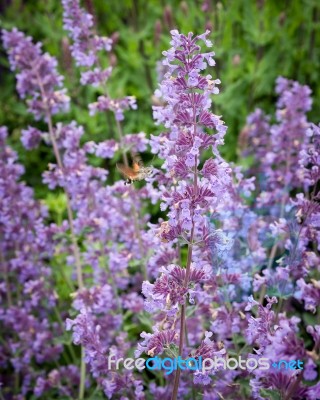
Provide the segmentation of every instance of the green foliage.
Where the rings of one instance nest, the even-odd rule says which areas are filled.
[[[124,127],[125,133],[144,131],[149,134],[158,132],[152,120],[152,94],[157,85],[156,62],[161,59],[162,51],[168,47],[170,29],[177,28],[184,33],[190,31],[201,33],[207,28],[211,29],[217,65],[212,71],[213,77],[222,79],[221,94],[215,97],[215,112],[222,115],[229,128],[223,153],[228,160],[237,160],[237,137],[245,122],[246,116],[258,106],[270,112],[274,109],[274,86],[276,77],[282,75],[311,86],[315,103],[313,110],[317,110],[320,104],[320,88],[318,84],[320,67],[320,4],[317,0],[287,1],[265,0],[251,1],[244,0],[230,1],[193,1],[119,0],[103,1],[84,0],[82,4],[94,14],[100,34],[111,35],[116,31],[119,37],[112,56],[116,61],[113,74],[108,84],[111,96],[133,95],[137,97],[139,110],[127,112]],[[86,105],[95,99],[100,92],[91,88],[83,88],[79,83],[79,72],[72,63],[68,49],[68,40],[62,26],[62,7],[59,0],[34,1],[30,0],[15,0],[5,5],[0,23],[2,28],[10,29],[15,26],[44,44],[44,49],[58,58],[60,68],[66,77],[65,83],[72,97],[72,107],[70,113],[61,119],[70,121],[74,119],[85,126],[86,133],[84,140],[100,141],[114,136],[114,124],[111,117],[100,115],[90,117]],[[44,144],[38,149],[29,153],[24,151],[19,141],[20,131],[29,124],[34,124],[24,105],[17,99],[14,78],[9,70],[5,54],[0,54],[0,125],[7,125],[11,133],[11,144],[18,150],[21,160],[26,167],[25,180],[36,189],[36,196],[44,198],[47,189],[41,183],[41,174],[54,158]],[[208,3],[208,10],[202,11],[204,3]],[[317,120],[315,111],[310,120]],[[108,64],[107,54],[102,64]],[[110,173],[113,180],[116,174]],[[151,155],[145,158],[151,160]],[[49,196],[47,202],[52,202]]]
[[[263,398],[271,400],[281,400],[282,398],[279,392],[272,390],[266,389],[262,389],[260,392],[261,396],[263,396]]]
[[[64,193],[57,194],[51,193],[53,192],[48,192],[48,193],[45,200],[45,206],[46,204],[48,210],[52,215],[53,220],[59,224],[60,225],[62,224],[64,211],[66,208],[66,197]]]

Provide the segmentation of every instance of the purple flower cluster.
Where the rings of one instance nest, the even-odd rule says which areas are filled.
[[[17,91],[22,99],[27,98],[27,102],[29,110],[34,115],[36,119],[48,119],[48,113],[55,114],[59,112],[68,110],[70,99],[66,94],[66,90],[62,88],[63,77],[57,71],[57,60],[47,53],[42,53],[40,43],[33,44],[32,39],[16,29],[9,31],[2,30],[3,45],[9,56],[10,67],[14,71],[19,71],[16,76],[17,80]],[[29,137],[33,135],[29,132]]]
[[[152,151],[165,160],[156,182],[162,195],[161,209],[167,211],[168,219],[152,229],[160,242],[150,260],[155,283],[144,282],[145,309],[154,315],[155,323],[153,333],[141,333],[144,341],[138,345],[137,356],[144,352],[149,355],[166,353],[178,355],[197,354],[201,350],[202,329],[210,329],[215,349],[222,355],[233,354],[284,360],[299,359],[304,360],[305,368],[302,374],[297,371],[227,371],[193,372],[193,384],[188,380],[190,375],[177,372],[174,381],[167,380],[169,399],[192,397],[192,385],[196,385],[206,398],[244,398],[240,392],[236,396],[229,385],[249,379],[253,398],[262,399],[264,390],[276,391],[284,398],[304,398],[311,399],[319,397],[319,385],[304,385],[303,381],[317,380],[317,333],[312,351],[307,349],[300,337],[299,318],[293,315],[294,298],[304,303],[305,311],[318,312],[320,285],[316,278],[319,268],[319,213],[317,185],[319,178],[319,128],[307,121],[306,113],[311,107],[310,88],[283,78],[277,80],[276,90],[279,95],[275,125],[270,124],[271,119],[259,109],[250,116],[240,138],[244,154],[256,157],[256,163],[247,171],[226,163],[219,154],[218,145],[222,144],[225,128],[221,120],[208,111],[211,105],[210,95],[217,93],[216,83],[209,75],[201,74],[207,65],[214,65],[212,52],[202,54],[197,42],[201,40],[210,45],[205,36],[184,36],[173,30],[171,49],[164,53],[167,72],[156,94],[166,105],[153,107],[156,122],[165,125],[167,131],[156,137],[151,137]],[[203,152],[211,148],[215,158],[203,159]],[[318,329],[318,325],[306,327],[312,336]],[[241,352],[236,342],[241,338],[245,351]],[[207,133],[211,128],[217,131],[212,136]],[[156,277],[156,268],[162,275]],[[180,263],[184,258],[186,267]],[[276,303],[276,311],[271,310]]]
[[[71,48],[73,58],[75,59],[78,66],[91,67],[97,63],[98,59],[98,53],[103,50],[110,51],[112,47],[112,40],[106,37],[102,37],[95,34],[93,16],[80,7],[80,3],[79,0],[62,0],[62,4],[64,9],[63,18],[65,27],[73,41]],[[82,75],[83,84],[91,83],[92,84],[100,83],[108,78],[111,70],[94,69]]]
[[[72,41],[71,52],[77,66],[81,67],[81,84],[98,87],[102,94],[89,106],[90,114],[110,111],[114,116],[118,135],[100,142],[84,141],[84,128],[73,121],[63,123],[55,120],[55,114],[67,110],[69,103],[55,59],[42,51],[40,46],[17,30],[3,31],[2,39],[12,68],[17,74],[17,90],[36,119],[43,119],[47,124],[47,132],[31,126],[21,130],[21,142],[28,151],[37,147],[43,141],[52,147],[55,159],[43,173],[43,181],[61,203],[59,218],[34,199],[33,191],[21,181],[25,169],[17,162],[17,154],[6,144],[7,128],[0,127],[0,332],[0,397],[5,399],[42,398],[120,398],[191,399],[200,393],[203,399],[257,399],[312,400],[320,398],[319,374],[320,326],[318,321],[320,302],[320,191],[320,127],[308,121],[307,114],[312,105],[310,88],[280,76],[276,81],[277,109],[274,119],[258,108],[248,118],[239,140],[244,156],[253,161],[248,169],[226,162],[219,153],[227,128],[222,119],[211,111],[213,95],[219,94],[219,81],[205,71],[215,65],[214,51],[203,51],[201,46],[212,47],[208,31],[201,35],[184,35],[173,29],[170,49],[164,52],[162,80],[155,94],[154,116],[156,124],[164,126],[164,132],[149,139],[145,133],[123,135],[121,123],[125,110],[137,108],[132,96],[112,100],[105,85],[113,70],[104,66],[99,52],[111,50],[112,40],[96,35],[93,17],[80,7],[80,0],[63,0],[64,25]],[[270,369],[223,369],[220,365],[208,371],[197,369],[162,376],[160,371],[133,371],[108,365],[108,356],[124,358],[138,356],[190,357],[196,360],[219,357],[226,361],[232,357],[269,359]],[[109,185],[110,171],[101,166],[113,168],[119,156],[123,158],[122,170],[130,170],[128,154],[136,161],[130,172],[143,167],[136,155],[149,149],[164,162],[139,188],[119,180]],[[276,370],[271,363],[281,360],[287,361],[300,359],[304,366],[302,370]],[[159,201],[166,218],[153,223],[145,208]],[[99,159],[108,159],[104,165]]]
[[[50,227],[45,224],[47,210],[34,200],[32,190],[19,180],[24,171],[23,167],[17,163],[17,155],[6,143],[7,131],[6,127],[0,127],[0,265],[1,270],[0,293],[1,309],[0,313],[1,329],[0,362],[0,381],[8,396],[25,396],[29,393],[39,394],[36,383],[47,372],[52,375],[49,365],[59,360],[62,352],[63,346],[55,341],[56,335],[61,335],[64,327],[52,320],[51,315],[55,312],[58,300],[53,287],[52,271],[48,264],[48,260],[52,258],[54,249],[53,244],[53,233]],[[68,382],[65,390],[72,390],[72,382]],[[75,375],[77,375],[77,368],[73,366]],[[13,382],[20,382],[19,387]]]
[[[277,103],[276,120],[276,124],[270,125],[270,117],[264,115],[262,111],[258,109],[248,119],[248,124],[245,134],[248,144],[255,154],[259,167],[259,178],[258,182],[261,187],[261,191],[258,201],[261,206],[268,205],[273,201],[281,204],[287,201],[292,189],[301,187],[303,183],[298,166],[300,162],[300,152],[304,150],[309,141],[308,136],[306,133],[309,128],[306,113],[311,109],[312,101],[310,96],[312,91],[307,86],[303,86],[296,82],[280,77],[276,81],[276,93],[280,96]]]
[[[64,27],[67,30],[72,41],[71,48],[71,53],[77,65],[86,68],[81,73],[81,79],[80,81],[82,85],[91,85],[94,87],[102,87],[106,95],[99,96],[96,102],[89,104],[90,115],[94,115],[95,113],[109,111],[113,112],[117,121],[121,121],[124,119],[123,112],[129,108],[133,109],[137,108],[134,96],[128,96],[118,99],[111,98],[109,95],[105,85],[112,72],[112,66],[102,68],[102,63],[99,57],[99,53],[103,50],[109,52],[113,43],[111,39],[97,35],[95,31],[93,16],[80,6],[80,0],[62,0],[64,11],[63,15]]]
[[[154,283],[144,282],[143,293],[146,298],[145,306],[148,311],[159,314],[154,334],[142,335],[147,338],[147,353],[162,353],[165,349],[162,344],[164,340],[167,346],[175,346],[178,342],[177,354],[184,356],[193,349],[185,345],[185,329],[191,335],[209,311],[209,297],[207,292],[213,279],[212,258],[212,248],[220,246],[221,250],[228,247],[228,239],[222,236],[218,230],[212,228],[209,217],[218,212],[220,206],[229,196],[228,186],[232,183],[231,169],[218,153],[218,146],[222,144],[226,128],[222,120],[211,112],[211,95],[219,92],[217,86],[220,82],[202,72],[209,66],[214,65],[213,52],[202,53],[199,44],[200,40],[210,47],[211,43],[207,38],[209,32],[198,36],[189,35],[185,36],[176,31],[172,31],[172,48],[164,53],[167,72],[156,93],[165,102],[165,106],[154,106],[154,116],[158,124],[164,124],[168,131],[157,137],[152,136],[151,144],[153,152],[165,160],[162,171],[157,175],[157,182],[162,195],[161,209],[168,211],[168,220],[163,222],[154,231],[164,246],[157,251],[162,254],[166,252],[169,265],[160,267],[161,275]],[[209,376],[198,371],[194,376],[194,383],[208,385],[211,381]],[[179,260],[183,244],[187,244],[187,258],[185,269]],[[196,332],[192,345],[198,344],[197,357],[201,354],[201,331]],[[194,309],[193,321],[186,321],[186,310],[189,303]],[[210,148],[215,157],[203,161],[202,154]],[[177,396],[179,377],[176,373],[173,399]],[[159,254],[158,261],[162,262],[164,256]],[[213,129],[215,133],[210,135],[206,132]],[[139,352],[146,346],[141,344]],[[166,339],[161,340],[163,334]]]
[[[251,154],[257,158],[255,165],[258,176],[257,199],[252,208],[261,227],[260,245],[266,248],[268,257],[260,259],[261,271],[254,275],[253,288],[260,296],[260,301],[265,293],[275,294],[278,298],[268,299],[268,305],[264,307],[251,297],[250,310],[253,304],[258,305],[258,318],[251,317],[247,332],[249,341],[257,345],[256,354],[273,360],[278,359],[288,360],[299,359],[304,361],[303,373],[296,371],[281,373],[270,370],[267,374],[255,371],[255,378],[250,381],[254,398],[262,400],[261,390],[270,389],[276,390],[285,398],[303,398],[312,399],[320,396],[319,385],[305,386],[301,380],[314,381],[318,378],[316,350],[317,340],[315,334],[312,352],[307,349],[301,337],[301,318],[294,315],[294,299],[298,300],[307,312],[316,313],[320,303],[320,286],[317,278],[320,264],[319,253],[319,194],[317,186],[320,176],[318,172],[318,142],[319,128],[307,121],[306,113],[311,107],[310,88],[281,77],[277,79],[276,90],[279,96],[276,115],[277,122],[273,125],[269,124],[270,118],[258,110],[248,118],[248,124],[244,131],[247,143],[245,154]],[[317,332],[318,325],[304,327],[309,333]],[[276,313],[271,310],[271,304],[278,302]]]
[[[53,109],[45,108],[45,118],[48,123],[48,134],[32,127],[22,131],[22,143],[28,150],[37,147],[42,139],[52,145],[56,159],[56,164],[49,164],[49,169],[43,173],[43,180],[51,190],[63,187],[67,204],[68,220],[50,227],[51,236],[46,239],[54,252],[56,261],[66,272],[66,278],[69,286],[73,287],[74,274],[69,272],[68,265],[76,266],[79,290],[74,294],[73,308],[79,313],[74,318],[67,320],[67,328],[73,332],[73,342],[82,346],[84,354],[83,360],[88,366],[93,378],[100,384],[108,397],[122,390],[125,395],[129,381],[138,386],[136,391],[138,398],[143,398],[143,387],[131,372],[121,377],[115,372],[111,374],[107,371],[106,357],[110,347],[124,357],[132,346],[129,340],[121,333],[123,318],[120,311],[125,308],[135,321],[134,313],[142,311],[143,305],[142,298],[139,294],[142,281],[144,259],[149,250],[152,239],[144,229],[149,216],[138,216],[138,210],[142,209],[142,204],[153,190],[151,186],[137,190],[118,182],[111,186],[106,186],[107,170],[91,165],[88,158],[93,156],[111,158],[124,147],[113,139],[98,143],[88,142],[82,146],[80,142],[85,130],[74,122],[68,124],[54,123],[52,119]],[[70,390],[63,383],[58,370],[47,375],[44,373],[37,381],[35,392],[38,396],[43,396],[50,391],[55,390],[64,395]],[[143,132],[122,137],[125,151],[139,152],[145,150],[148,142]],[[45,104],[52,86],[43,86],[45,79],[49,82],[54,80],[55,70],[46,70],[47,76],[42,76],[39,82],[44,89],[36,93],[37,99]],[[37,281],[30,281],[26,286],[26,293],[32,295],[33,303],[50,297],[42,291]],[[17,45],[25,40],[22,34],[13,31],[4,33],[4,40],[12,42],[17,34]],[[34,55],[31,39],[26,39],[30,46],[26,50],[25,57],[30,58]],[[78,375],[80,383],[80,397],[84,395],[84,378]],[[19,74],[24,74],[28,65],[22,63],[18,64]],[[53,337],[43,336],[49,353],[49,341]],[[56,348],[64,354],[67,350],[60,345]],[[14,51],[7,47],[9,54]],[[80,236],[82,241],[80,249],[79,240]],[[54,327],[48,330],[52,334]],[[82,273],[84,266],[87,272]]]
[[[102,142],[97,145],[91,141],[80,147],[80,139],[84,130],[75,123],[67,125],[57,124],[54,132],[57,140],[57,144],[62,155],[63,174],[57,165],[51,165],[49,170],[44,173],[44,181],[52,189],[58,186],[67,189],[70,194],[70,204],[76,215],[73,220],[74,232],[77,237],[83,237],[80,256],[82,264],[90,266],[85,275],[85,286],[94,285],[88,288],[80,288],[74,295],[73,307],[78,313],[74,318],[67,320],[67,330],[72,330],[74,343],[84,348],[84,359],[92,375],[103,388],[109,398],[115,391],[119,392],[120,388],[125,389],[120,380],[116,386],[112,385],[114,374],[110,375],[106,363],[109,348],[114,347],[121,356],[125,356],[130,347],[129,343],[124,336],[121,344],[117,343],[121,331],[123,318],[119,310],[126,309],[135,313],[142,310],[142,298],[138,295],[142,280],[141,268],[135,271],[136,262],[144,263],[143,259],[147,253],[150,240],[142,228],[147,220],[140,219],[139,225],[135,225],[132,219],[132,206],[137,210],[141,209],[143,199],[149,192],[145,190],[135,191],[133,187],[126,187],[121,181],[111,186],[105,186],[107,170],[89,164],[88,155],[93,154],[106,157],[112,156],[107,152],[108,145],[118,143]],[[70,248],[70,243],[64,237],[66,223],[55,227],[55,233],[63,237],[58,242],[57,251],[60,257],[66,257],[66,262],[70,265],[74,265],[76,261]],[[134,139],[127,138],[137,146],[142,146],[145,137],[141,135]],[[134,379],[133,374],[129,379]]]
[[[124,118],[123,112],[129,108],[133,109],[137,109],[135,97],[131,96],[128,96],[122,99],[112,99],[107,96],[99,96],[97,102],[89,104],[90,115],[94,115],[98,112],[103,112],[108,110],[113,112],[117,121],[122,121]]]

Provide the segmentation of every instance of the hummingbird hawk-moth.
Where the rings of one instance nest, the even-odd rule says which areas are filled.
[[[126,179],[126,184],[130,184],[134,181],[139,181],[143,180],[151,175],[152,171],[152,167],[145,167],[143,164],[141,157],[138,155],[134,154],[133,156],[132,154],[132,166],[130,167],[123,164],[117,164],[117,168]]]

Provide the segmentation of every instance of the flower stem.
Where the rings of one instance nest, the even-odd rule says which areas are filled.
[[[186,329],[186,304],[181,304],[180,326],[179,349],[179,356],[182,356],[184,343],[184,336]],[[184,284],[185,286],[188,284],[188,280],[190,275],[191,264],[193,248],[194,226],[194,221],[192,227],[190,244],[188,246],[188,250],[186,270],[186,275]],[[172,395],[171,400],[176,400],[178,392],[180,377],[180,369],[177,369],[175,375],[173,392]]]
[[[70,230],[72,243],[76,266],[77,274],[77,278],[79,289],[81,289],[84,287],[83,280],[81,262],[80,257],[80,253],[79,249],[74,230],[74,223],[73,214],[70,203],[70,197],[65,187],[64,189],[66,197],[66,203],[68,219]],[[54,152],[57,162],[57,163],[63,175],[64,171],[63,165],[57,144],[54,134],[51,116],[48,111],[47,117],[50,139],[52,143]]]
[[[83,400],[84,399],[85,385],[86,367],[85,360],[84,361],[85,354],[85,350],[83,346],[81,346],[81,359],[80,376],[79,395],[79,400]]]
[[[66,197],[66,202],[67,212],[70,229],[74,256],[76,265],[77,273],[77,278],[79,289],[81,289],[84,287],[82,274],[82,270],[80,258],[80,253],[77,241],[75,236],[74,229],[73,213],[71,208],[69,195],[65,187],[64,190]],[[48,126],[49,134],[53,149],[56,160],[62,174],[64,175],[64,170],[62,161],[56,140],[54,133],[52,119],[50,110],[48,106],[46,108],[46,118]],[[37,77],[40,90],[42,96],[44,101],[47,102],[47,97],[39,74]]]
[[[277,243],[275,243],[272,248],[270,253],[267,268],[267,270],[271,270],[271,269],[273,265],[274,261],[278,248],[279,244]],[[259,300],[260,304],[264,304],[263,303],[266,293],[267,289],[267,285],[265,283],[262,287]],[[283,218],[284,213],[285,209],[285,203],[286,199],[284,195],[281,202],[280,217],[278,218]]]
[[[64,189],[66,197],[66,202],[67,212],[70,229],[73,250],[76,266],[78,286],[80,290],[84,287],[82,271],[80,255],[80,251],[78,245],[74,230],[74,226],[73,213],[71,208],[69,195],[65,187]],[[62,162],[58,147],[55,139],[52,122],[51,116],[48,111],[47,116],[48,124],[50,139],[52,143],[57,163],[62,173],[64,174],[64,171]],[[84,397],[85,383],[86,367],[84,359],[84,348],[85,347],[81,346],[81,354],[80,377],[79,396],[79,400],[82,400]]]
[[[186,331],[186,305],[185,303],[181,305],[180,326],[179,349],[179,356],[182,356],[184,343],[184,335]],[[190,242],[188,246],[187,262],[186,267],[186,274],[184,284],[185,288],[188,284],[190,274],[192,257],[195,226],[195,224],[193,220],[192,225]],[[176,372],[174,382],[174,386],[172,395],[171,400],[176,400],[178,392],[180,377],[180,369],[177,369]]]
[[[192,215],[192,225],[189,244],[188,245],[188,249],[186,269],[186,273],[184,283],[185,289],[188,285],[190,275],[193,249],[194,241],[195,226],[194,215]],[[179,356],[182,356],[184,343],[184,337],[186,330],[186,302],[181,305],[180,326],[179,349]],[[171,400],[177,400],[178,391],[179,387],[180,375],[181,372],[179,368],[176,371],[174,382],[174,386],[172,395]],[[198,168],[197,170],[198,162],[198,156],[195,156],[194,171],[193,178],[194,196],[198,191]],[[193,103],[193,123],[194,129],[193,134],[195,138],[196,135],[196,128],[197,124],[196,117],[196,107],[194,97],[194,93],[192,97]]]
[[[70,230],[74,257],[76,266],[78,287],[80,290],[84,288],[82,269],[81,263],[80,252],[75,234],[74,227],[73,213],[71,207],[69,194],[66,188],[64,186],[64,190],[66,197],[66,203],[68,219]],[[47,121],[50,139],[52,144],[55,157],[59,168],[64,177],[64,169],[58,146],[56,140],[53,128],[52,118],[51,114],[50,109],[47,104],[46,111],[46,119]],[[80,384],[79,389],[79,400],[83,400],[84,396],[85,383],[86,367],[84,359],[84,348],[85,347],[81,346]],[[47,98],[43,84],[39,75],[38,74],[37,78],[40,90],[42,96],[44,101],[47,102]]]
[[[120,122],[121,121],[118,121],[116,117],[115,118],[117,129],[118,134],[121,147],[122,147],[122,155],[124,164],[127,168],[129,165],[128,160],[126,152],[124,148],[123,141],[123,135],[122,128]]]

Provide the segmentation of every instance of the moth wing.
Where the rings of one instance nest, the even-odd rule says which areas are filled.
[[[132,152],[132,157],[133,163],[132,167],[133,169],[136,173],[139,172],[140,169],[143,168],[143,163],[141,158],[140,155],[133,153]]]
[[[125,178],[134,179],[136,177],[136,173],[133,169],[122,164],[116,164],[117,168],[120,172]]]

